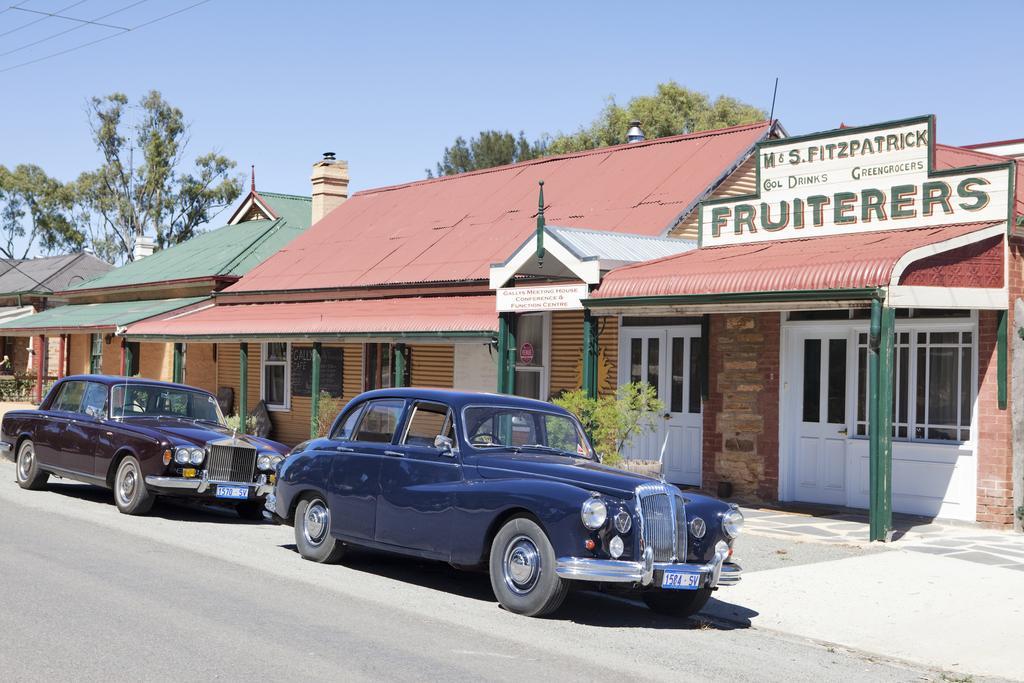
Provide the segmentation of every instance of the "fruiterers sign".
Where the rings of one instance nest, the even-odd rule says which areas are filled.
[[[497,289],[497,304],[496,308],[498,312],[523,312],[557,310],[579,310],[583,308],[581,300],[588,295],[588,288],[586,284],[576,285],[506,288]]]
[[[841,129],[821,134],[761,143],[758,152],[758,191],[756,195],[703,202],[700,208],[700,238],[702,247],[732,244],[998,220],[1006,220],[1010,211],[1011,163],[932,171],[934,120],[931,116],[877,126]]]

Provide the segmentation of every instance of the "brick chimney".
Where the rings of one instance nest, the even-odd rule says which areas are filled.
[[[311,178],[312,184],[312,220],[314,224],[343,203],[348,197],[348,186],[349,182],[348,165],[346,161],[335,159],[335,153],[328,152],[323,154],[323,159],[314,164]]]

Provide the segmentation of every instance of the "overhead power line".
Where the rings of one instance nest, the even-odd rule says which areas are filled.
[[[4,32],[0,33],[0,38],[19,31],[44,21],[49,17],[44,16],[19,26],[15,27]],[[78,1],[57,10],[55,14],[59,14],[83,3],[88,0],[78,0]],[[19,5],[15,5],[9,7],[2,11],[0,11],[0,14],[7,11],[22,9]]]
[[[12,70],[40,62],[76,51],[151,25],[167,19],[209,2],[211,0],[201,0],[187,6],[166,14],[125,29],[125,30],[40,57],[0,69],[0,73],[5,73]],[[148,0],[140,0],[133,4],[97,19],[102,19],[116,13],[131,8]],[[59,35],[81,28],[87,24],[79,24],[63,32]],[[0,54],[2,57],[11,52]]]
[[[60,13],[65,10],[61,10],[55,13],[46,12],[19,7],[15,7],[11,9],[43,16],[43,18],[55,18],[108,28],[110,28],[124,31],[129,30],[125,27],[112,25],[89,20],[66,16]],[[41,21],[42,19],[36,20]]]
[[[81,29],[89,24],[82,23],[26,44],[10,50],[0,53],[0,57],[4,57],[49,41],[56,38]],[[95,18],[90,22],[95,22],[99,21],[147,2],[149,0],[137,0],[137,1],[101,16]],[[112,35],[121,35],[119,33]],[[120,31],[122,33],[127,31]],[[18,68],[16,66],[11,68]]]

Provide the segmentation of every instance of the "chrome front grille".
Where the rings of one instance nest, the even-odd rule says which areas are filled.
[[[673,562],[678,558],[685,561],[685,551],[687,542],[686,529],[686,518],[683,500],[673,487],[661,484],[644,484],[636,488],[637,503],[640,514],[644,547],[652,547],[654,562]]]
[[[210,444],[207,464],[208,478],[213,481],[238,482],[252,482],[254,477],[257,455],[256,449],[250,446],[229,443],[227,444]]]

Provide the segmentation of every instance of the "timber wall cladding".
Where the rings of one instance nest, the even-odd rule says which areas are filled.
[[[410,382],[413,387],[452,388],[454,384],[454,345],[409,345],[411,352]]]
[[[290,446],[310,438],[311,406],[311,396],[292,396],[289,411],[269,411],[272,425],[271,438]],[[362,344],[335,344],[325,343],[324,347],[343,348],[343,386],[344,394],[336,404],[338,410],[362,391]],[[216,387],[231,387],[234,392],[234,403],[233,412],[237,413],[239,402],[240,380],[239,347],[237,343],[225,344],[217,344]],[[250,341],[248,352],[248,382],[247,403],[250,414],[260,400],[260,384],[262,380],[260,371],[261,343]]]
[[[551,321],[550,382],[549,391],[551,396],[555,397],[565,391],[580,389],[582,382],[583,311],[578,311],[552,312]],[[618,319],[614,317],[603,317],[598,320],[599,341],[598,350],[598,386],[600,395],[614,394],[616,388],[618,345]]]
[[[750,195],[755,193],[757,189],[756,155],[751,155],[711,193],[710,198],[714,199]],[[694,210],[679,224],[671,231],[670,236],[674,237],[697,240],[699,230],[699,212]]]

